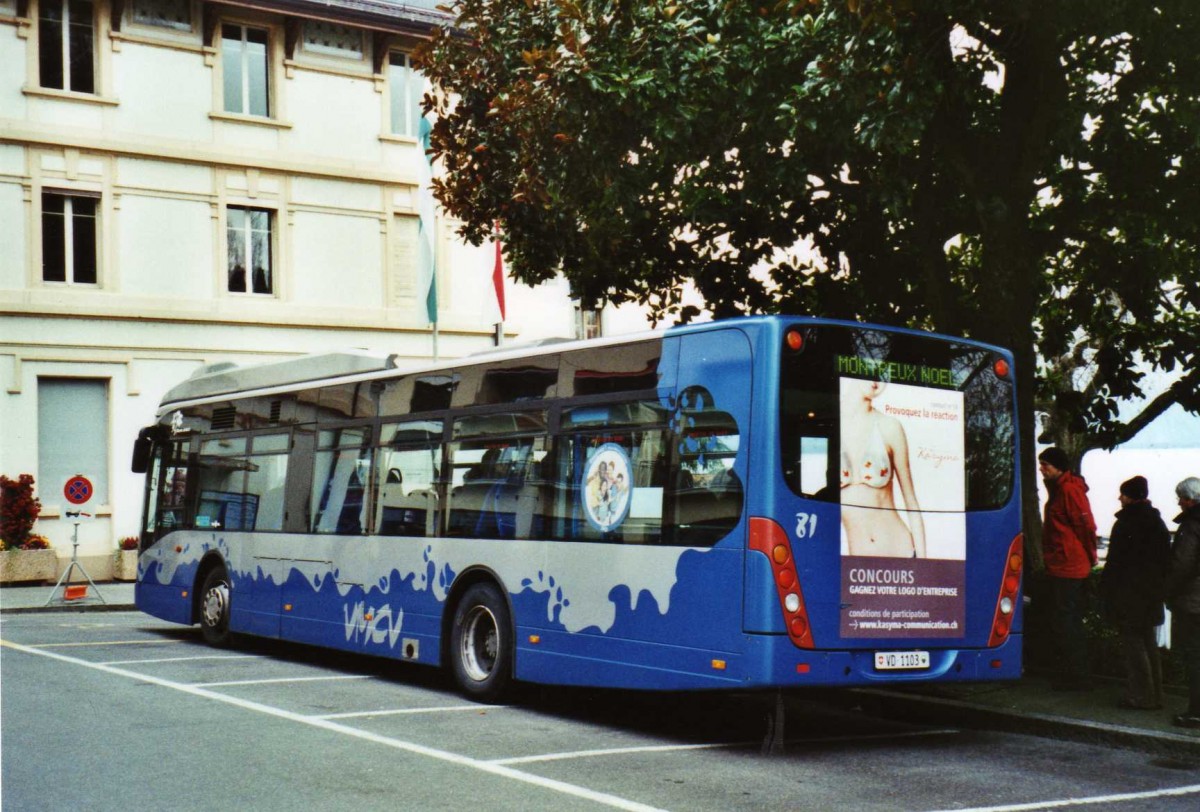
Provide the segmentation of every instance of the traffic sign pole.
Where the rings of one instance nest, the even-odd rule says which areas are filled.
[[[59,588],[67,584],[73,571],[77,569],[91,586],[97,598],[103,603],[107,603],[93,580],[78,559],[78,531],[82,517],[91,517],[91,514],[77,511],[66,511],[65,515],[74,519],[72,559],[68,567],[60,577],[44,605],[49,606],[54,600]],[[64,497],[73,505],[81,505],[90,500],[94,492],[94,488],[90,480],[82,475],[77,475],[68,479],[63,488]],[[66,602],[66,591],[64,587],[64,597],[58,600]]]

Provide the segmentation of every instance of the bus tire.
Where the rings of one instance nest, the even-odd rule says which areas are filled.
[[[499,590],[493,583],[483,582],[470,586],[457,604],[451,629],[450,662],[455,681],[464,694],[473,699],[484,702],[496,702],[506,693],[512,683],[514,634],[507,603]]]
[[[230,645],[232,638],[229,628],[231,591],[230,580],[224,567],[218,566],[207,573],[200,591],[199,618],[202,635],[206,643],[213,647],[224,648]]]

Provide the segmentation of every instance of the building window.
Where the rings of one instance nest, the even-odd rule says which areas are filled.
[[[405,53],[392,52],[389,57],[388,81],[390,90],[389,94],[391,129],[393,135],[415,138],[419,137],[419,122],[422,114],[421,103],[424,87],[424,77],[412,67],[410,57]]]
[[[97,283],[97,217],[98,201],[95,197],[44,191],[42,197],[42,281],[93,285]]]
[[[38,378],[38,490],[44,502],[50,504],[57,502],[67,480],[80,473],[92,482],[94,489],[90,504],[94,506],[107,504],[109,500],[108,486],[109,452],[108,388],[107,381],[98,379]]]
[[[599,338],[602,334],[602,310],[598,308],[594,309],[587,309],[576,303],[575,307],[576,337],[582,339]]]
[[[305,21],[304,26],[304,51],[354,59],[361,59],[363,55],[362,32],[352,27],[329,22],[317,21]]]
[[[222,29],[222,63],[224,90],[224,112],[265,117],[269,115],[268,34],[266,30],[237,25],[223,24]]]
[[[92,0],[41,0],[39,7],[39,30],[38,34],[40,81],[42,87],[88,93],[95,93],[94,30],[94,8]]]
[[[273,282],[271,239],[272,212],[268,210],[230,206],[227,213],[228,291],[241,293],[270,294],[274,293]],[[247,277],[249,268],[249,289]]]
[[[166,28],[182,31],[192,31],[191,14],[191,0],[132,0],[132,22],[143,25]]]

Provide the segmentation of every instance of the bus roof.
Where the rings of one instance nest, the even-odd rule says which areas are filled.
[[[364,351],[343,351],[303,356],[284,360],[243,366],[227,362],[206,365],[198,369],[187,379],[168,390],[163,399],[164,404],[244,392],[251,389],[270,388],[317,381],[397,368],[396,356],[369,353]]]
[[[241,366],[229,362],[206,365],[166,392],[160,404],[159,415],[186,403],[301,388],[307,384],[343,382],[347,379],[387,377],[391,374],[435,372],[476,364],[542,355],[572,349],[623,344],[672,335],[755,324],[786,322],[801,322],[876,329],[954,340],[996,350],[1000,350],[982,342],[906,328],[822,318],[781,315],[757,315],[683,325],[662,329],[587,340],[549,339],[485,349],[467,356],[439,361],[417,361],[401,366],[400,356],[357,350],[308,355],[284,360]]]

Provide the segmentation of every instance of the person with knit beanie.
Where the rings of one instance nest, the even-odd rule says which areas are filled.
[[[1119,499],[1122,506],[1116,515],[1100,586],[1101,604],[1105,616],[1116,628],[1123,652],[1127,683],[1124,697],[1117,704],[1126,709],[1155,710],[1162,708],[1163,700],[1161,657],[1157,643],[1156,627],[1163,623],[1166,580],[1170,565],[1170,534],[1159,512],[1148,499],[1148,482],[1143,476],[1136,476],[1121,484]]]
[[[1062,654],[1062,671],[1052,685],[1057,690],[1090,690],[1087,648],[1083,619],[1083,585],[1096,562],[1096,527],[1087,493],[1088,486],[1082,477],[1072,472],[1068,456],[1062,449],[1051,447],[1039,453],[1039,469],[1044,479],[1049,498],[1045,507],[1042,542],[1044,563],[1050,584],[1053,634]]]

